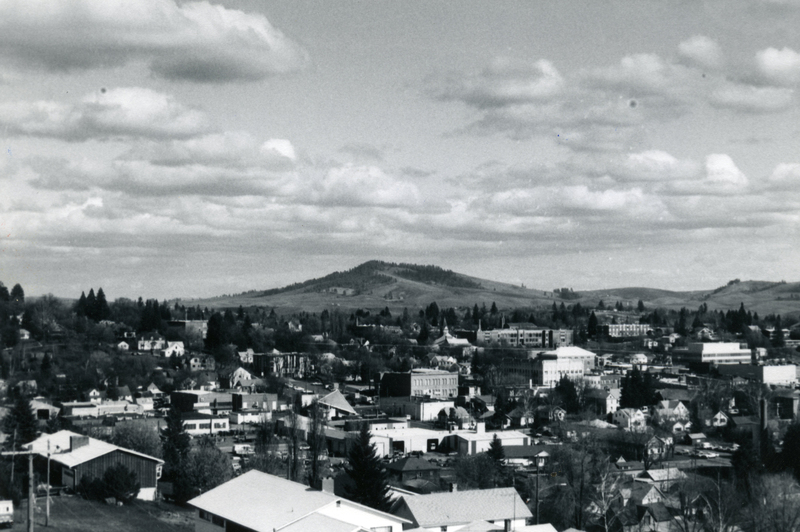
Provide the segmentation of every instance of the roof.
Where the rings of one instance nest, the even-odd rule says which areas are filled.
[[[403,472],[437,470],[441,468],[422,459],[409,456],[390,463],[385,466],[387,470]]]
[[[532,458],[539,455],[547,456],[551,455],[546,450],[547,446],[531,445],[508,445],[503,447],[506,459],[521,458]]]
[[[668,388],[664,389],[659,389],[655,391],[664,400],[691,401],[695,395],[695,394],[685,389]]]
[[[532,517],[531,513],[514,488],[495,488],[493,489],[451,492],[402,497],[418,526],[424,527],[441,526],[469,523],[479,520],[494,520],[509,519],[515,517],[519,519]]]
[[[258,532],[272,532],[276,530],[289,530],[293,532],[310,532],[320,530],[332,530],[336,532],[346,532],[361,529],[353,525],[342,526],[342,521],[324,516],[312,518],[312,514],[337,503],[362,510],[362,511],[400,523],[409,523],[405,519],[358,504],[330,493],[312,489],[305,485],[255,470],[251,470],[189,501],[191,506],[211,513]]]
[[[664,504],[660,502],[646,505],[637,506],[637,514],[640,521],[645,512],[649,513],[652,515],[656,522],[668,522],[673,520],[673,516],[669,510]]]
[[[74,467],[115,451],[120,451],[159,463],[164,463],[161,459],[99,440],[81,435],[67,430],[63,430],[52,434],[45,434],[23,447],[32,450],[45,458],[48,454],[48,440],[50,444],[50,455],[52,460],[70,468]],[[88,444],[71,451],[71,437],[88,438]]]
[[[319,400],[319,403],[330,407],[353,415],[358,415],[354,408],[350,405],[339,390],[335,390]]]
[[[658,482],[672,480],[681,480],[687,478],[686,474],[676,468],[667,468],[663,469],[651,469],[642,473],[641,476],[649,476],[653,480]]]

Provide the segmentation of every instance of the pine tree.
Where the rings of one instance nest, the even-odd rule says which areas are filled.
[[[10,293],[10,301],[20,304],[24,303],[25,299],[24,292],[20,284],[15,284]]]
[[[353,487],[347,489],[349,499],[369,507],[383,511],[388,511],[390,503],[386,473],[382,468],[374,446],[370,441],[371,435],[366,424],[363,424],[360,432],[348,456],[349,460],[349,465],[345,470],[354,483]]]
[[[180,475],[183,463],[189,453],[191,446],[189,434],[185,430],[183,425],[181,412],[173,405],[169,411],[165,419],[166,425],[161,432],[162,446],[165,464],[165,479],[175,482]]]
[[[97,317],[97,312],[96,297],[93,288],[90,288],[90,291],[86,299],[86,304],[85,313],[86,317],[94,321],[98,321],[96,315]]]
[[[496,432],[493,438],[486,453],[493,461],[497,467],[504,465],[505,461],[505,453],[502,441],[498,438]]]
[[[10,299],[10,295],[8,290],[6,286],[0,280],[0,302],[8,302]]]
[[[589,337],[592,338],[596,337],[598,333],[598,320],[593,310],[589,317],[588,321],[587,332]]]
[[[28,398],[22,393],[18,393],[12,407],[3,419],[3,430],[8,436],[8,440],[11,441],[15,449],[19,449],[21,445],[29,443],[36,439],[37,435],[37,422],[35,414]]]
[[[82,291],[81,295],[78,301],[75,306],[75,311],[78,316],[81,317],[85,316],[86,314],[87,299],[85,294],[86,293]]]
[[[109,318],[111,313],[109,306],[107,302],[106,297],[102,288],[99,288],[96,298],[96,318],[98,321],[105,320]]]

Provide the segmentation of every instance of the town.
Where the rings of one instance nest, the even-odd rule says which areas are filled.
[[[325,287],[341,303],[329,310],[283,314],[269,307],[211,309],[174,302],[118,298],[110,303],[101,287],[67,301],[50,296],[26,298],[23,287],[1,285],[3,458],[0,479],[0,521],[20,530],[34,523],[57,527],[73,504],[102,508],[103,519],[129,519],[126,508],[144,509],[136,515],[173,514],[183,517],[163,530],[228,531],[312,530],[433,531],[785,531],[800,527],[800,439],[798,370],[800,326],[796,318],[757,314],[745,308],[658,308],[641,299],[587,302],[568,288],[551,291],[552,305],[500,309],[492,300],[441,309],[434,300],[423,308],[345,308],[359,286]],[[156,522],[137,525],[160,531]]]

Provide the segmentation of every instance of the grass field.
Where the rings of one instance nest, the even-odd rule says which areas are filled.
[[[120,507],[107,505],[103,503],[88,501],[76,496],[51,497],[50,525],[45,528],[45,500],[41,498],[37,499],[37,508],[34,522],[36,530],[47,530],[55,532],[98,532],[102,531],[125,532],[190,532],[194,530],[193,513],[190,509],[184,508],[161,502],[149,502],[139,501]],[[27,531],[27,501],[23,500],[21,506],[15,513],[14,531]]]

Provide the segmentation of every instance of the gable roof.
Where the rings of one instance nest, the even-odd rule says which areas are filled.
[[[672,480],[682,480],[687,478],[687,475],[678,469],[673,467],[662,469],[651,469],[640,474],[640,477],[648,477],[654,481],[658,482]]]
[[[330,407],[353,415],[357,415],[356,411],[348,402],[339,390],[335,390],[319,400],[319,403]]]
[[[528,518],[533,516],[514,488],[495,488],[493,489],[451,492],[412,496],[403,496],[402,500],[407,506],[417,525],[424,528],[434,526],[442,526],[468,523],[479,520],[496,520],[516,518]]]
[[[22,447],[32,450],[41,456],[47,457],[48,451],[48,440],[50,444],[50,456],[52,460],[71,468],[113,452],[118,451],[126,453],[159,463],[164,463],[161,459],[108,443],[103,441],[88,437],[66,430],[62,430],[52,434],[45,434]],[[88,443],[71,451],[71,437],[88,438]]]
[[[345,505],[399,523],[409,523],[406,519],[373,509],[323,491],[318,491],[301,484],[254,470],[251,470],[189,501],[191,506],[211,513],[258,532],[272,532],[276,530],[289,530],[293,532],[309,532],[319,530],[333,530],[337,532],[360,531],[360,527],[349,524],[345,526],[339,524],[343,521],[327,516],[313,517],[312,515],[325,508],[337,504]]]

